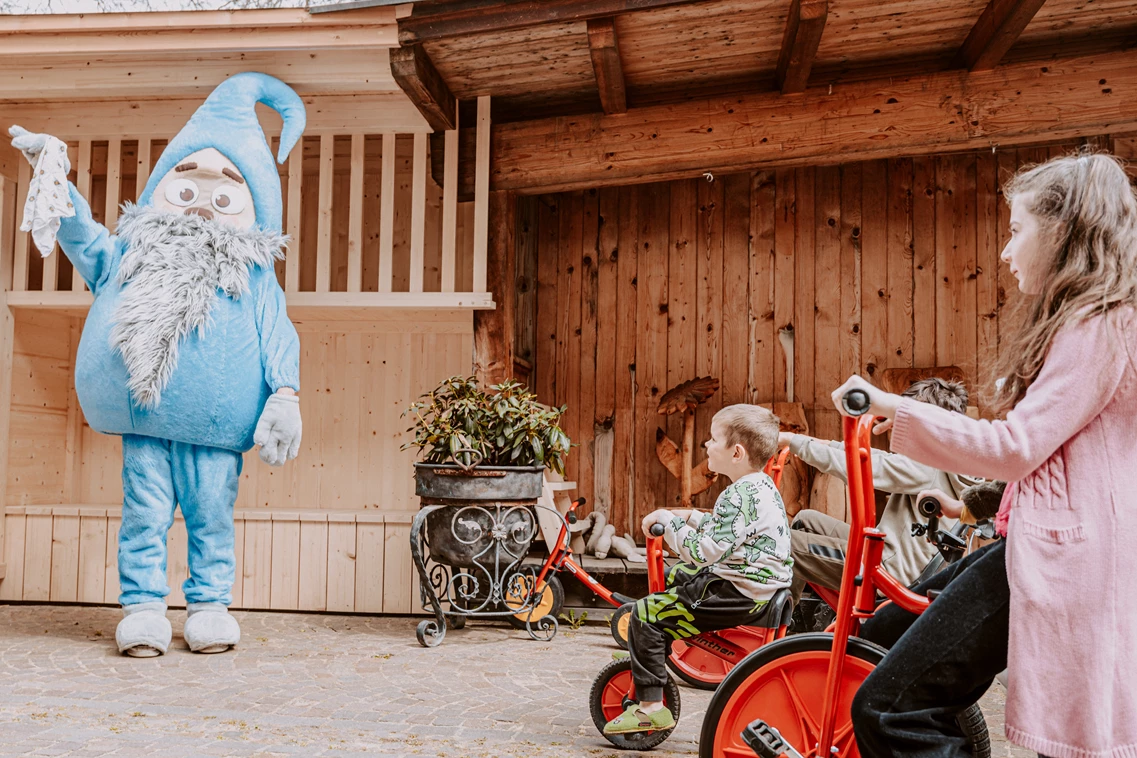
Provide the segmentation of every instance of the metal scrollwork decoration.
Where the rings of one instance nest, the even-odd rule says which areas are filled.
[[[524,620],[524,628],[532,639],[544,641],[551,640],[558,630],[558,621],[551,615],[535,618],[524,616],[540,604],[543,594],[530,591],[537,583],[537,567],[522,564],[531,542],[540,531],[535,509],[542,508],[563,519],[557,510],[538,504],[507,502],[461,502],[450,504],[429,504],[420,509],[412,524],[411,535],[412,556],[420,576],[420,599],[424,610],[432,611],[435,619],[419,623],[418,636],[421,644],[431,648],[441,643],[448,628],[460,628],[468,617]],[[429,550],[432,562],[428,569],[424,547]],[[444,518],[443,523],[437,523],[435,513]]]

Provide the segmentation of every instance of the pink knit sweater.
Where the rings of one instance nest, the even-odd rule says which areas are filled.
[[[1007,566],[1011,595],[1006,733],[1013,743],[1055,758],[1137,758],[1137,367],[1137,335],[1134,312],[1126,310],[1111,317],[1095,317],[1067,327],[1056,336],[1038,378],[1004,421],[977,420],[905,399],[899,407],[893,428],[891,449],[933,467],[1017,483],[1010,491]]]

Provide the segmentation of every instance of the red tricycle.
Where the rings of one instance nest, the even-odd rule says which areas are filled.
[[[783,589],[774,595],[758,624],[706,632],[687,639],[672,642],[667,661],[668,668],[682,680],[701,689],[714,689],[732,669],[758,648],[785,637],[792,611],[791,595],[788,589]],[[630,660],[625,657],[611,661],[597,674],[589,695],[590,711],[595,727],[603,733],[604,725],[624,711],[635,699]],[[648,592],[660,592],[666,590],[666,569],[663,556],[663,526],[654,524],[647,541]],[[659,731],[605,736],[611,743],[620,748],[642,750],[649,749],[663,742],[671,732]],[[680,693],[674,680],[669,679],[664,691],[664,702],[678,721],[680,712]],[[788,452],[785,447],[764,469],[778,485]],[[627,623],[635,603],[630,601],[619,610],[623,634],[626,640]]]
[[[854,389],[844,397],[844,406],[851,415],[843,419],[852,525],[850,534],[864,539],[851,539],[840,589],[834,632],[795,635],[767,644],[733,668],[716,691],[708,707],[699,742],[700,758],[737,758],[758,755],[770,758],[855,758],[859,756],[850,715],[851,701],[861,683],[884,657],[886,650],[857,636],[862,621],[875,615],[878,592],[904,609],[919,615],[933,600],[909,590],[881,566],[885,534],[869,524],[874,523],[874,496],[870,446],[871,429],[874,421],[868,414],[868,396]],[[975,756],[990,756],[990,743],[982,713],[976,704],[958,717]],[[934,523],[939,504],[920,505],[934,536],[943,536]]]
[[[553,548],[531,584],[542,595],[530,610],[510,618],[511,623],[522,627],[529,618],[535,620],[558,609],[563,601],[563,589],[555,575],[563,570],[573,575],[597,596],[617,609],[609,621],[613,639],[626,650],[629,616],[636,599],[608,589],[573,559],[566,526],[577,522],[576,509],[585,503],[584,498],[577,498],[570,506]],[[668,665],[683,680],[696,687],[713,690],[734,664],[766,641],[765,631],[739,627],[705,638],[675,643]],[[648,593],[664,591],[666,582],[662,540],[647,540]],[[779,487],[789,450],[786,446],[768,461],[764,470]],[[520,608],[527,604],[525,598],[510,596],[506,603]]]

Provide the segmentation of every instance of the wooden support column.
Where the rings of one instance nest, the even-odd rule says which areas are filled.
[[[443,131],[455,128],[455,98],[420,44],[392,50],[390,54],[391,71],[395,81],[435,131]]]
[[[959,54],[961,65],[971,71],[988,70],[994,68],[1013,45],[1042,6],[1045,0],[990,0],[962,46]]]
[[[360,292],[362,287],[362,260],[363,226],[365,135],[357,133],[351,136],[351,155],[350,178],[347,292]]]
[[[89,199],[91,184],[92,145],[91,139],[81,139],[78,144],[76,170],[76,188],[81,196]],[[86,291],[86,285],[79,273],[73,267],[72,278],[72,292],[82,292]],[[148,138],[144,140],[146,160],[145,174],[148,178],[149,170],[150,142]],[[139,158],[139,172],[143,168],[141,158]],[[144,184],[147,179],[141,178],[135,181],[140,181]],[[142,187],[138,189],[137,195],[141,195]],[[138,153],[142,153],[141,142]]]
[[[7,570],[5,563],[6,520],[3,506],[6,502],[11,398],[14,344],[14,319],[6,301],[12,284],[14,240],[17,229],[16,184],[0,173],[0,452],[0,535],[0,585],[4,580]],[[11,598],[21,598],[20,592],[0,591],[0,597]]]
[[[445,132],[442,224],[441,241],[441,292],[453,292],[455,288],[456,271],[455,267],[458,193],[458,139],[459,135],[458,122],[458,115],[456,110],[455,119],[455,128]]]
[[[19,231],[18,227],[22,219],[24,207],[31,178],[31,166],[25,161],[21,161],[18,166],[18,181],[15,187],[15,207],[12,230],[9,236],[14,236],[13,248],[14,250],[12,268],[13,272],[11,285],[6,289],[18,291],[27,291],[29,283],[29,274],[30,234]],[[7,277],[7,268],[2,275]]]
[[[826,22],[828,10],[828,0],[793,0],[788,17],[776,72],[777,85],[783,94],[801,92],[805,90]]]
[[[495,384],[513,377],[515,330],[514,308],[515,250],[516,196],[510,192],[492,192],[489,196],[489,225],[487,271],[487,288],[496,303],[496,309],[474,311],[475,374],[484,385]]]
[[[587,22],[587,29],[590,53],[602,108],[606,114],[624,113],[627,109],[625,83],[617,40],[614,17],[591,19]]]
[[[413,152],[411,198],[411,216],[409,292],[423,292],[424,271],[426,208],[427,142],[427,134],[417,132],[413,137]]]
[[[288,159],[288,185],[286,228],[290,240],[285,262],[285,290],[289,293],[299,292],[300,270],[300,253],[302,202],[302,176],[303,142],[301,139],[293,148]]]
[[[488,212],[488,196],[490,191],[491,149],[490,96],[478,96],[477,105],[477,146],[475,162],[474,233],[473,250],[474,254],[473,269],[473,292],[486,292],[486,255]]]
[[[378,292],[391,292],[393,288],[393,243],[395,204],[395,152],[396,134],[382,134],[380,213],[380,234],[378,280]]]
[[[104,225],[113,235],[116,228],[120,208],[122,139],[111,139],[108,142],[106,178],[106,191]]]
[[[325,134],[320,136],[320,155],[319,164],[316,269],[316,278],[315,291],[320,292],[329,292],[331,275],[331,252],[333,200],[334,144],[334,135]]]

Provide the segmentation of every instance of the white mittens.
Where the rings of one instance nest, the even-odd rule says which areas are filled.
[[[254,432],[254,443],[261,446],[259,453],[262,460],[270,465],[281,466],[288,460],[294,459],[299,451],[302,433],[302,424],[298,397],[289,395],[274,394],[269,397]]]
[[[18,126],[12,126],[9,130],[13,146],[22,152],[33,168],[32,174],[26,197],[20,231],[31,232],[36,246],[43,257],[49,256],[54,247],[62,218],[69,218],[75,215],[67,180],[71,168],[65,143],[50,135],[32,133]]]
[[[47,142],[49,135],[30,132],[20,126],[14,125],[9,128],[9,133],[12,138],[12,146],[21,151],[30,164],[34,166],[39,155]],[[68,162],[68,171],[71,166]]]

